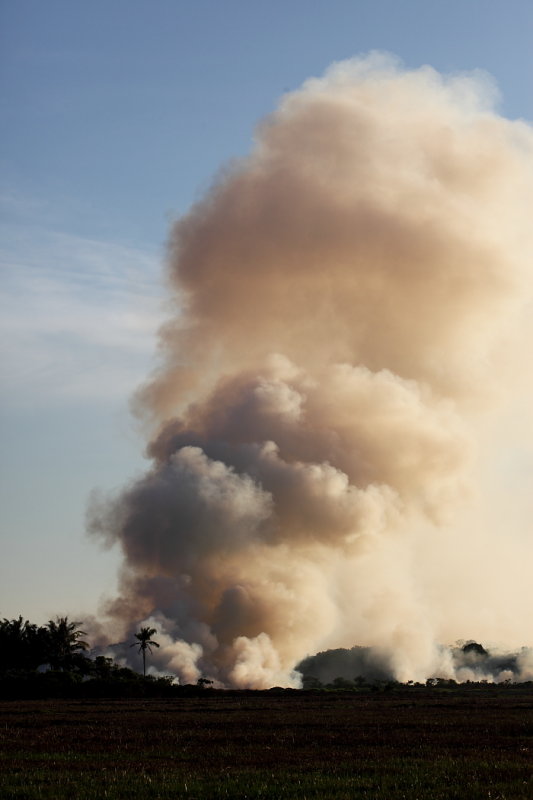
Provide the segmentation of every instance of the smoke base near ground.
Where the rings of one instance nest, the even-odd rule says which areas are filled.
[[[431,674],[427,675],[426,680],[453,680],[461,683],[469,681],[476,682],[486,681],[491,683],[516,682],[524,682],[533,680],[533,649],[525,647],[516,652],[489,651],[474,641],[449,647],[439,646],[440,663]],[[319,653],[308,657],[298,664],[296,669],[302,676],[304,685],[331,685],[340,679],[357,683],[358,678],[367,681],[386,681],[395,679],[393,660],[387,651],[355,646],[349,649],[340,648]]]

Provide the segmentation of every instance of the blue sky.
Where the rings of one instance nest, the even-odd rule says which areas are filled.
[[[162,266],[169,223],[200,197],[224,163],[249,151],[256,122],[274,108],[281,94],[322,73],[331,62],[377,49],[393,52],[410,68],[426,63],[445,73],[477,69],[490,71],[501,90],[500,113],[533,121],[533,4],[528,0],[351,0],[262,2],[251,0],[92,0],[3,0],[0,5],[1,206],[0,369],[2,414],[0,616],[22,615],[41,623],[57,614],[95,612],[101,595],[113,591],[118,554],[99,550],[84,534],[85,509],[90,489],[118,487],[143,468],[143,443],[128,413],[129,398],[155,362],[155,332],[164,315]]]

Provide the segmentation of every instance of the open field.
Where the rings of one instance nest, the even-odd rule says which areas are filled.
[[[469,692],[401,691],[390,693],[295,692],[219,693],[207,691],[201,696],[163,699],[6,701],[0,703],[0,796],[4,798],[81,798],[276,798],[379,798],[383,800],[478,800],[531,800],[533,796],[533,692],[514,688],[506,692],[484,689]]]

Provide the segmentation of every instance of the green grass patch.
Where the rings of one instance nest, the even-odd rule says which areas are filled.
[[[509,697],[445,695],[427,693],[412,696],[380,695],[370,696],[326,693],[283,695],[219,695],[175,700],[81,701],[56,700],[0,704],[0,797],[21,800],[95,800],[101,798],[131,799],[210,798],[367,798],[371,800],[531,800],[533,796],[533,699],[530,692]]]

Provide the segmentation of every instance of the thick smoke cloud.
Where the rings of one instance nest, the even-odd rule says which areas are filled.
[[[190,681],[201,674],[227,685],[253,687],[299,684],[294,665],[320,649],[361,644],[385,652],[392,675],[403,680],[428,678],[443,659],[436,641],[472,637],[516,640],[526,635],[528,581],[523,567],[532,551],[522,512],[515,513],[511,535],[496,529],[511,484],[523,498],[523,477],[489,468],[507,442],[510,463],[518,445],[528,454],[526,402],[532,384],[526,367],[533,246],[530,212],[533,198],[533,132],[525,123],[508,121],[492,111],[495,90],[484,75],[442,77],[429,68],[406,72],[389,57],[375,55],[339,64],[282,99],[279,108],[259,126],[253,153],[221,174],[207,195],[173,226],[169,249],[169,285],[176,312],[161,332],[162,364],[139,396],[136,403],[152,431],[148,472],[114,498],[93,500],[89,527],[109,544],[119,543],[125,556],[118,594],[105,611],[125,633],[149,618],[165,639],[152,664]],[[502,435],[503,420],[513,419],[509,436]],[[514,407],[519,386],[520,414]]]

